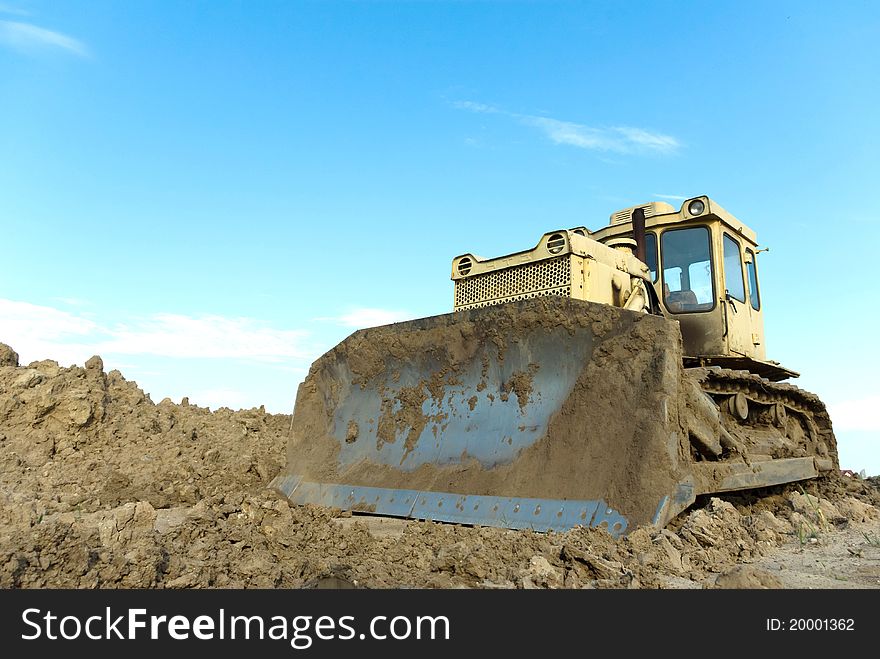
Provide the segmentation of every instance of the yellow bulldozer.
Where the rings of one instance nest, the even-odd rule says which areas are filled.
[[[469,253],[453,258],[454,306],[452,313],[359,330],[316,360],[297,392],[285,471],[270,484],[293,503],[323,505],[362,513],[542,531],[585,526],[603,527],[616,536],[648,523],[662,528],[701,495],[765,487],[815,478],[839,471],[836,443],[827,409],[817,396],[782,381],[799,375],[766,357],[755,233],[712,199],[702,196],[686,200],[678,210],[660,201],[613,212],[608,225],[593,232],[584,227],[546,232],[532,249],[486,260]]]

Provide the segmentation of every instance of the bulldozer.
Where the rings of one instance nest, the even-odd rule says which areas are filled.
[[[297,391],[285,470],[269,485],[295,504],[314,504],[367,514],[536,531],[564,531],[578,526],[603,528],[615,537],[647,524],[662,528],[704,495],[770,487],[839,473],[836,443],[827,409],[817,396],[786,382],[799,374],[766,357],[757,257],[760,252],[755,232],[706,195],[686,199],[679,209],[659,200],[614,212],[607,225],[595,231],[582,227],[546,232],[534,248],[490,259],[466,253],[452,259],[454,299],[451,313],[358,330],[316,360]]]

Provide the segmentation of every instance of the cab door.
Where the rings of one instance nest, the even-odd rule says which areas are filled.
[[[657,289],[666,311],[679,322],[682,336],[684,354],[689,357],[718,356],[727,354],[728,350],[726,339],[723,335],[722,309],[718,303],[718,294],[721,276],[718,261],[718,235],[705,224],[682,226],[676,226],[664,229],[660,235],[660,278]]]
[[[752,356],[754,349],[752,338],[752,323],[750,306],[747,302],[743,260],[742,242],[726,231],[722,231],[722,282],[720,300],[723,311],[725,336],[730,352],[744,356]]]
[[[764,334],[762,313],[756,261],[757,253],[753,247],[747,245],[744,251],[748,299],[749,297],[749,311],[751,318],[751,330],[752,356],[756,359],[764,361],[766,353],[764,343]]]

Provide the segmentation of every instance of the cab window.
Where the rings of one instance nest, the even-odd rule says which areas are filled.
[[[735,300],[745,303],[745,292],[743,278],[741,253],[739,243],[729,235],[725,233],[723,236],[723,246],[724,270],[726,293]]]
[[[756,254],[750,249],[746,249],[746,266],[748,278],[749,293],[751,306],[758,312],[760,309],[760,299],[757,280],[756,267]]]
[[[714,307],[712,263],[709,228],[704,226],[666,230],[660,236],[664,300],[667,309],[673,313],[683,313],[707,311]]]
[[[645,233],[646,264],[649,268],[652,282],[656,282],[658,274],[657,269],[657,239],[655,233]]]

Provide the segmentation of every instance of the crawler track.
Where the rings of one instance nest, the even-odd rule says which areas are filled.
[[[697,381],[701,388],[720,405],[724,427],[737,437],[746,450],[744,458],[754,460],[763,460],[794,457],[817,457],[817,467],[822,471],[839,470],[836,440],[828,412],[823,402],[814,394],[791,384],[773,382],[744,370],[733,370],[716,367],[686,368],[687,375]]]

